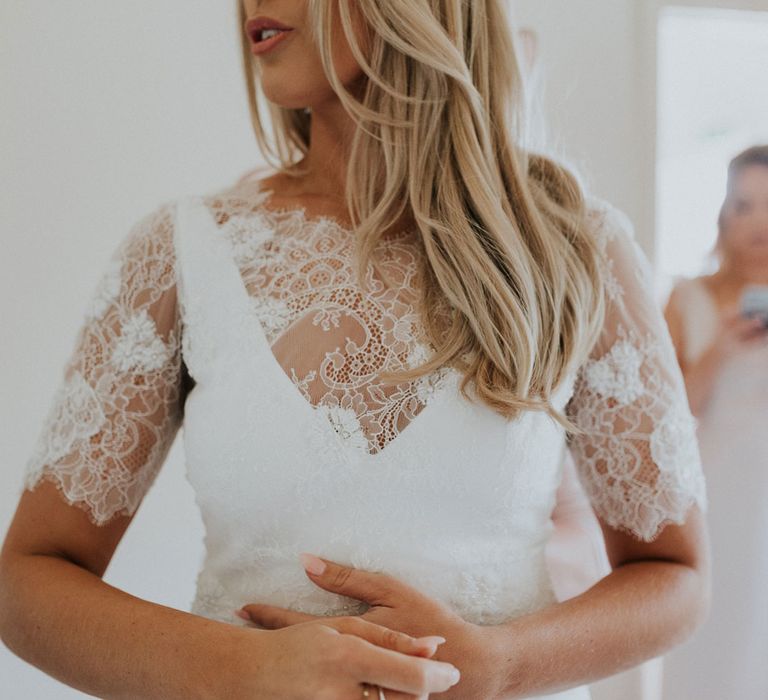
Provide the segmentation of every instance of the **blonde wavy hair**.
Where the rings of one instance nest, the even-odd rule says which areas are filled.
[[[502,415],[512,419],[522,410],[543,410],[572,431],[575,426],[551,404],[551,396],[576,363],[582,362],[598,337],[604,314],[604,292],[597,243],[588,223],[584,194],[574,174],[550,158],[524,150],[519,138],[524,132],[523,83],[509,19],[501,0],[308,0],[308,15],[327,79],[357,126],[351,147],[345,194],[358,245],[360,281],[383,232],[403,215],[414,224],[425,253],[420,304],[425,331],[437,352],[419,367],[379,375],[382,381],[408,381],[449,364],[464,372],[460,390],[468,400],[467,385],[472,379],[478,398]],[[242,0],[238,0],[243,63],[254,132],[266,161],[287,174],[297,172],[294,164],[308,152],[311,114],[305,109],[286,109],[267,102],[273,137],[268,139],[261,116],[258,65],[242,30],[246,17]],[[331,51],[334,41],[333,3],[337,3],[342,31],[367,79],[361,99],[347,91],[334,71]],[[364,52],[355,35],[352,3],[364,20],[368,52]]]

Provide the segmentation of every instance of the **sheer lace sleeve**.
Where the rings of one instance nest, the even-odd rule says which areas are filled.
[[[66,502],[84,510],[95,525],[103,525],[118,513],[132,516],[155,477],[181,424],[181,385],[180,323],[177,311],[172,204],[168,201],[136,222],[117,248],[93,295],[40,435],[25,470],[24,488],[31,490],[43,479],[53,482]]]
[[[571,420],[585,432],[570,436],[569,445],[581,479],[595,512],[612,527],[630,533],[644,541],[654,540],[667,523],[683,524],[689,507],[695,503],[703,510],[707,509],[705,484],[696,437],[696,423],[690,411],[682,377],[665,321],[654,296],[651,265],[635,240],[632,225],[624,213],[600,199],[592,198],[589,203],[590,217],[603,252],[602,258],[608,279],[606,319],[601,336],[577,376],[573,395],[566,410]]]

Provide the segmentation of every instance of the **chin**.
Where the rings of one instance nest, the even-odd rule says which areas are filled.
[[[312,106],[313,101],[310,97],[308,91],[296,90],[295,80],[289,76],[285,77],[276,75],[270,76],[265,73],[262,75],[261,84],[262,92],[268,101],[277,106],[287,109],[304,109]]]

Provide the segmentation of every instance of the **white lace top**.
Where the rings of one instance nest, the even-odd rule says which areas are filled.
[[[372,294],[364,294],[356,282],[351,231],[329,217],[308,217],[303,209],[271,209],[269,194],[256,179],[246,177],[230,188],[201,198],[239,270],[241,286],[270,346],[272,361],[292,383],[294,392],[326,418],[349,448],[373,454],[384,453],[430,401],[453,370],[445,368],[417,381],[394,387],[376,382],[377,372],[419,362],[428,351],[416,309],[419,248],[407,233],[387,240],[376,255],[398,284],[392,288],[370,272]],[[166,202],[137,222],[118,247],[92,298],[72,355],[26,470],[25,487],[32,489],[42,478],[54,482],[67,502],[85,510],[94,524],[103,525],[116,515],[132,515],[152,483],[183,420],[185,400],[193,384],[187,360],[214,352],[205,339],[191,341],[184,332],[199,310],[177,299],[178,266],[174,232],[175,202]],[[652,293],[649,266],[633,237],[632,226],[622,213],[602,200],[591,199],[591,215],[609,276],[609,308],[602,337],[575,377],[566,411],[585,432],[569,443],[584,486],[598,515],[611,525],[649,541],[668,522],[681,523],[690,505],[707,506],[692,418],[667,330]]]

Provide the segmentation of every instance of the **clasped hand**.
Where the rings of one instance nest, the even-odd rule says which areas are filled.
[[[305,623],[315,623],[329,626],[344,634],[356,634],[355,621],[363,620],[392,631],[386,644],[389,648],[450,663],[460,670],[461,680],[439,696],[456,700],[484,699],[495,697],[497,680],[494,675],[492,656],[488,644],[487,628],[467,622],[443,603],[427,596],[393,576],[346,566],[310,555],[301,554],[309,580],[323,589],[368,603],[370,607],[363,615],[345,616],[318,616],[256,602],[247,604],[236,614],[269,630]],[[387,700],[414,697],[385,687]],[[409,644],[396,633],[403,633],[417,639]]]

